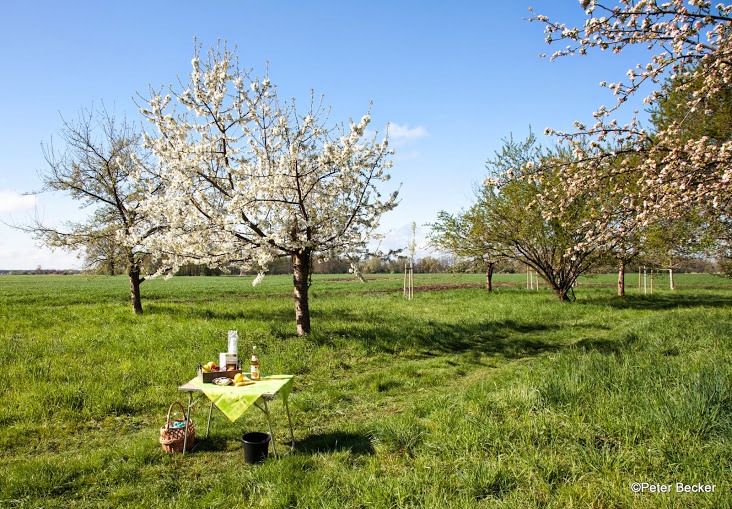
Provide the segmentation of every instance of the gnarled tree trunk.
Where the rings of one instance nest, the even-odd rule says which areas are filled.
[[[568,294],[571,289],[571,287],[567,288],[559,287],[554,287],[553,289],[558,299],[563,302],[570,302],[571,300]]]
[[[131,303],[135,314],[139,315],[143,313],[140,290],[140,284],[144,279],[140,279],[140,267],[133,263],[128,271],[130,286]]]
[[[308,299],[308,282],[310,270],[310,262],[312,253],[310,248],[303,248],[292,255],[293,268],[294,300],[297,334],[302,336],[310,333],[310,319]]]
[[[625,276],[625,261],[621,261],[618,270],[618,297],[624,297],[625,295],[624,274]]]
[[[572,289],[574,284],[574,279],[562,278],[551,279],[542,274],[542,277],[552,289],[559,300],[563,302],[569,302],[572,300],[569,295],[569,293]],[[538,286],[538,276],[537,278],[537,288]],[[537,277],[539,274],[537,271]]]
[[[486,289],[488,292],[492,292],[492,277],[494,269],[495,263],[496,262],[487,262],[486,267]]]

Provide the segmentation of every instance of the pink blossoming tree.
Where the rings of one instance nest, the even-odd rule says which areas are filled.
[[[732,130],[724,137],[712,137],[701,131],[689,130],[690,115],[714,115],[715,99],[729,90],[732,78],[732,4],[717,4],[704,0],[673,0],[661,3],[655,0],[582,0],[579,5],[586,10],[587,18],[582,28],[570,27],[539,14],[530,19],[544,24],[547,43],[563,45],[551,58],[602,51],[618,53],[633,45],[649,49],[647,60],[628,70],[626,77],[611,83],[602,82],[618,99],[612,107],[601,106],[594,114],[595,123],[589,126],[576,121],[574,132],[560,132],[548,129],[570,147],[574,157],[571,165],[557,169],[560,185],[545,192],[548,211],[565,209],[575,201],[600,190],[607,196],[607,205],[599,208],[592,237],[587,241],[607,243],[616,232],[611,226],[627,219],[629,212],[638,228],[703,213],[711,223],[721,224],[719,241],[724,242],[727,221],[731,211],[732,187]],[[672,84],[677,93],[687,92],[684,107],[689,114],[676,116],[648,131],[641,126],[636,111],[628,123],[620,124],[614,115],[632,95],[643,94],[645,107],[653,111],[670,92]]]

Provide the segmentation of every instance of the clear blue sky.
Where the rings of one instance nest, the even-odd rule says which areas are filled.
[[[388,236],[383,247],[406,247],[412,221],[418,223],[418,243],[423,247],[424,223],[433,222],[439,210],[456,212],[470,203],[473,185],[485,176],[484,163],[510,134],[522,140],[531,126],[538,135],[547,127],[569,129],[575,119],[588,122],[597,106],[614,104],[612,94],[598,86],[600,81],[619,81],[636,61],[629,55],[594,55],[550,61],[537,56],[558,49],[545,43],[542,25],[527,22],[529,4],[537,12],[579,27],[585,18],[577,0],[387,1],[353,2],[329,0],[316,2],[231,0],[210,2],[133,0],[123,2],[79,1],[3,1],[0,19],[2,78],[0,85],[0,217],[4,222],[23,222],[36,213],[49,224],[82,219],[87,213],[63,196],[44,194],[33,200],[18,195],[41,187],[38,173],[45,165],[40,146],[58,134],[62,116],[74,120],[80,108],[102,104],[133,121],[139,120],[132,96],[188,77],[195,36],[205,49],[221,39],[236,47],[242,65],[263,72],[267,61],[271,78],[283,95],[306,99],[312,88],[332,107],[332,120],[362,117],[372,100],[372,128],[382,131],[387,122],[393,123],[392,145],[397,151],[390,185],[401,185],[401,204],[381,221]],[[69,268],[82,264],[73,254],[38,248],[30,237],[0,224],[0,269]]]

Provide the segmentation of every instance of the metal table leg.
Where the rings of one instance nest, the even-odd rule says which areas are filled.
[[[191,418],[190,414],[191,410],[193,397],[193,393],[189,391],[189,397],[187,410],[186,417],[187,421],[185,422],[184,441],[184,445],[183,449],[182,454],[185,455],[187,447],[189,424]]]
[[[194,392],[188,392],[188,404],[186,416],[187,419],[191,420],[191,410],[195,403],[194,398]],[[214,404],[212,400],[210,403],[207,422],[206,433],[205,437],[208,438],[210,430],[210,425],[212,416],[212,412]],[[183,455],[185,455],[186,450],[187,446],[188,434],[188,428],[187,424],[185,428],[184,439],[184,444]]]
[[[278,458],[276,447],[276,443],[271,423],[270,417],[267,400],[266,398],[261,398],[264,403],[264,412],[266,416],[268,426],[272,445],[275,458]]]
[[[288,454],[294,451],[295,447],[295,441],[293,429],[291,419],[287,398],[283,398],[283,402],[286,410],[291,436],[291,450],[286,454]]]
[[[211,401],[209,410],[208,417],[206,432],[206,438],[208,438],[209,434],[211,418],[212,414],[212,410],[214,405],[213,401]]]
[[[277,453],[273,430],[271,423],[270,414],[268,406],[268,398],[263,396],[253,404],[264,413],[267,420],[268,427],[271,438],[274,456],[279,457]],[[287,400],[283,397],[283,403],[285,407],[287,416],[291,439],[291,449],[284,455],[290,454],[295,448],[295,441],[294,434],[289,407]],[[263,407],[260,403],[260,400],[263,404]]]

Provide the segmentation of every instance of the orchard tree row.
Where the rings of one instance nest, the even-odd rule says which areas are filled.
[[[523,143],[508,139],[487,165],[489,176],[476,192],[476,201],[467,209],[457,214],[441,213],[431,232],[433,244],[461,256],[480,258],[486,263],[488,278],[497,259],[510,258],[532,267],[552,287],[559,299],[566,300],[579,275],[611,259],[618,268],[618,293],[624,295],[623,276],[626,265],[640,256],[655,257],[658,264],[672,269],[675,260],[687,255],[715,256],[729,274],[732,255],[732,20],[732,6],[700,0],[619,0],[612,2],[581,0],[587,16],[583,28],[565,26],[539,14],[530,20],[544,24],[547,42],[564,44],[551,59],[600,50],[620,53],[629,46],[640,45],[650,51],[648,61],[628,70],[626,81],[602,82],[618,99],[612,108],[600,107],[594,114],[596,122],[590,126],[576,121],[574,132],[546,131],[558,138],[555,148],[541,148],[532,133]],[[613,117],[631,96],[649,90],[643,101],[650,115],[650,128],[642,127],[635,112],[630,122],[621,125]]]
[[[392,164],[388,136],[368,135],[369,112],[356,121],[332,123],[323,101],[312,94],[304,107],[278,97],[277,89],[268,76],[240,67],[236,56],[223,45],[203,53],[199,45],[194,52],[189,75],[177,88],[152,88],[137,100],[144,129],[104,111],[83,110],[77,120],[65,122],[60,135],[61,146],[43,146],[48,167],[43,176],[43,190],[66,192],[91,210],[88,220],[51,228],[39,222],[24,227],[48,246],[86,250],[89,261],[127,267],[133,311],[143,313],[139,285],[145,280],[144,259],[154,258],[155,275],[175,273],[180,267],[196,263],[213,269],[233,266],[264,273],[275,261],[287,257],[292,267],[297,334],[310,332],[308,289],[315,260],[348,258],[355,273],[367,256],[382,214],[396,207],[397,192],[380,195]],[[649,49],[649,60],[628,71],[626,79],[601,83],[617,97],[617,105],[597,109],[594,124],[576,123],[574,132],[548,132],[558,137],[555,148],[540,148],[532,135],[524,143],[509,139],[488,163],[489,175],[477,193],[475,205],[457,215],[441,214],[434,226],[433,241],[461,256],[479,256],[492,272],[497,260],[504,256],[533,267],[564,301],[579,275],[611,256],[620,271],[635,257],[657,251],[672,256],[693,251],[716,252],[729,261],[732,230],[730,223],[732,160],[729,101],[732,78],[732,6],[700,0],[612,0],[580,0],[587,17],[583,28],[569,27],[538,14],[529,20],[544,25],[547,42],[563,44],[550,58],[604,51],[618,53],[635,44]],[[636,118],[621,125],[612,116],[631,96],[648,90],[645,105],[652,113],[652,129],[644,129]]]
[[[335,124],[329,121],[329,110],[313,94],[303,109],[293,100],[281,100],[271,79],[240,67],[236,55],[223,45],[203,54],[199,45],[192,60],[189,81],[178,89],[150,88],[147,98],[140,96],[138,107],[147,128],[139,130],[106,111],[83,110],[78,120],[65,122],[61,134],[62,147],[44,146],[48,168],[43,175],[44,190],[63,191],[93,209],[87,221],[50,228],[38,221],[26,228],[48,246],[70,249],[85,249],[91,264],[107,263],[113,273],[116,265],[124,265],[129,275],[132,307],[137,314],[143,313],[139,287],[145,278],[143,263],[156,267],[154,275],[175,273],[180,267],[196,263],[213,269],[233,266],[259,272],[262,277],[271,262],[288,257],[292,266],[297,334],[310,332],[308,290],[314,259],[339,254],[360,258],[375,235],[382,214],[396,207],[397,191],[382,197],[380,184],[388,180],[392,162],[387,135],[367,134],[370,118],[368,112],[358,120]]]

